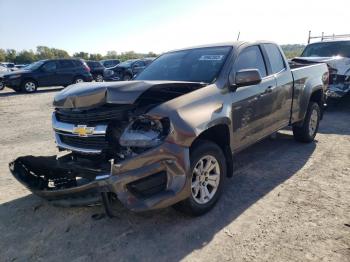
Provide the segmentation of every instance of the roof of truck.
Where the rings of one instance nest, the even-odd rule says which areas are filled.
[[[231,46],[235,48],[237,48],[242,45],[245,44],[252,44],[275,43],[272,41],[264,40],[261,40],[252,42],[244,41],[240,41],[224,42],[208,44],[194,46],[183,48],[172,50],[167,52],[174,52],[178,51],[194,49],[201,48],[215,47],[226,46]]]

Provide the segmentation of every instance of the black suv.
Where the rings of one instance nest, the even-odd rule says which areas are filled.
[[[116,59],[109,59],[105,60],[102,60],[100,61],[102,65],[106,68],[110,68],[114,67],[120,63],[120,60]]]
[[[93,78],[96,82],[102,82],[103,80],[104,69],[105,71],[106,69],[101,63],[97,61],[93,61],[87,60],[86,62],[90,69],[90,73],[92,74]]]
[[[133,59],[125,61],[112,68],[108,68],[108,70],[105,70],[104,76],[104,80],[107,81],[126,81],[130,80],[136,75],[145,69],[145,67],[149,65],[154,59],[155,58],[145,58],[141,59]]]
[[[90,69],[85,62],[79,59],[53,59],[49,60],[41,60],[31,64],[24,68],[4,75],[3,79],[6,86],[16,91],[21,91],[31,93],[36,91],[37,87],[60,86],[67,86],[74,83],[89,82],[93,80]]]

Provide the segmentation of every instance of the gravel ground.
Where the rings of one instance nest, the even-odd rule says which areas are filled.
[[[234,176],[225,183],[225,193],[215,208],[205,216],[194,218],[184,216],[171,208],[139,214],[132,213],[118,205],[119,217],[112,219],[94,215],[103,213],[101,206],[86,208],[59,208],[51,206],[32,194],[10,176],[7,165],[9,161],[20,155],[47,155],[56,153],[50,121],[52,108],[50,103],[58,90],[42,91],[32,95],[16,94],[7,89],[0,93],[0,245],[0,261],[93,261],[101,259],[108,261],[310,261],[350,261],[350,97],[329,108],[322,122],[315,143],[303,144],[294,141],[290,131],[286,130],[278,133],[277,138],[265,140],[236,155]]]

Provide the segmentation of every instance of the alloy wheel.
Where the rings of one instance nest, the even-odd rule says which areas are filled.
[[[309,126],[309,134],[311,137],[314,136],[315,133],[317,128],[318,122],[318,114],[317,110],[313,109],[313,110],[310,117]]]
[[[218,162],[216,158],[210,155],[206,155],[199,160],[196,164],[193,170],[192,177],[192,182],[191,186],[193,199],[199,204],[205,204],[209,202],[214,197],[219,185],[220,179],[220,167]]]
[[[31,93],[29,92],[34,92],[36,88],[36,86],[34,82],[28,81],[30,82],[26,82],[24,86],[24,87],[26,91],[26,92]]]

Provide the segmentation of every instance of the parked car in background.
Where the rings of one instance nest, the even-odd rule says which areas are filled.
[[[327,95],[332,98],[340,98],[344,96],[350,92],[350,40],[336,40],[337,36],[332,36],[331,40],[324,40],[307,45],[300,57],[296,57],[291,61],[297,64],[303,64],[326,63],[328,66],[330,74],[329,90],[327,91]]]
[[[3,75],[9,72],[10,71],[7,67],[0,65],[0,90],[3,90],[5,87],[3,79]]]
[[[15,68],[20,69],[21,69],[29,65],[30,64],[17,64],[16,63]]]
[[[10,62],[1,62],[0,65],[5,67],[9,69],[11,71],[12,71],[16,70],[15,64]]]
[[[107,69],[98,61],[94,61],[88,60],[86,62],[90,69],[90,73],[91,73],[93,77],[96,82],[102,82],[103,80],[104,71]]]
[[[192,215],[200,215],[210,210],[224,191],[225,178],[233,175],[233,155],[251,145],[287,126],[292,126],[294,136],[297,141],[308,143],[313,141],[317,133],[324,106],[324,95],[328,82],[328,69],[325,63],[291,68],[278,45],[270,42],[235,42],[188,48],[162,54],[132,81],[71,86],[68,92],[62,91],[56,95],[53,105],[55,110],[52,116],[52,122],[58,148],[68,152],[62,156],[20,157],[9,165],[14,177],[36,194],[57,204],[72,206],[92,200],[91,196],[101,194],[107,215],[113,216],[115,212],[111,207],[111,202],[118,198],[126,207],[134,211],[145,211],[174,205],[178,209]]]
[[[110,68],[114,67],[120,63],[120,60],[116,59],[109,59],[107,60],[101,60],[100,63],[106,68]]]
[[[50,60],[43,60],[33,63],[22,69],[8,73],[3,76],[3,79],[6,86],[16,91],[21,91],[29,93],[35,92],[38,87],[59,86],[67,86],[74,83],[89,82],[93,80],[90,69],[84,61],[79,59],[52,59]]]
[[[155,58],[145,58],[141,59],[133,59],[125,61],[121,63],[116,66],[105,71],[104,78],[105,81],[126,81],[130,80],[136,75],[144,70],[154,59]]]

